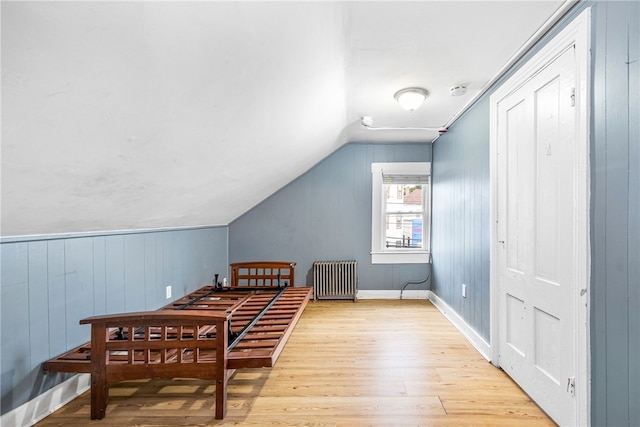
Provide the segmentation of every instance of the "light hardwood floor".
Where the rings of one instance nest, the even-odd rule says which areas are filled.
[[[239,370],[229,383],[227,416],[222,422],[214,419],[214,386],[201,380],[150,380],[126,382],[111,386],[106,419],[90,421],[89,392],[84,394],[36,425],[41,426],[191,426],[224,425],[263,426],[549,426],[556,425],[503,372],[484,360],[430,302],[423,300],[361,300],[357,302],[310,302],[275,367],[271,369]]]

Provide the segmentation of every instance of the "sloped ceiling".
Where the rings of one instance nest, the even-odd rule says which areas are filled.
[[[10,236],[227,224],[349,141],[430,142],[439,134],[435,131],[369,130],[361,126],[361,116],[372,116],[376,127],[440,127],[445,125],[498,71],[564,1],[342,2],[55,2],[2,2],[2,135],[1,236]],[[406,86],[423,86],[431,93],[424,106],[410,114],[393,101],[393,93]],[[449,88],[459,83],[469,87],[463,97],[450,97]]]

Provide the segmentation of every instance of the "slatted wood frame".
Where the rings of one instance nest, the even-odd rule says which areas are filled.
[[[229,373],[226,368],[228,333],[216,333],[227,329],[230,312],[181,312],[173,310],[162,310],[155,312],[144,312],[93,317],[81,320],[80,324],[91,324],[91,419],[101,419],[105,417],[110,383],[134,379],[180,377],[215,380],[216,390],[216,400],[215,419],[222,419],[226,412],[226,386]],[[119,330],[114,336],[113,328]]]
[[[281,289],[263,280],[274,271],[264,272],[264,262],[257,262],[260,267],[251,270],[261,284],[249,290],[232,280],[230,288],[222,289],[206,286],[155,311],[97,316],[82,320],[81,324],[92,324],[91,341],[46,362],[44,368],[46,372],[66,372],[91,373],[92,399],[91,419],[100,419],[104,417],[107,403],[109,383],[133,379],[189,377],[216,380],[216,418],[222,419],[226,412],[226,383],[236,369],[271,367],[275,364],[313,292],[311,287],[288,287],[241,339],[233,349],[229,350],[228,333],[217,334],[218,330],[239,333],[263,310]],[[292,281],[294,263],[269,263],[271,269],[289,269]]]
[[[279,280],[282,285],[286,284],[292,287],[294,286],[295,266],[296,262],[272,261],[261,261],[259,262],[242,262],[230,264],[231,268],[231,287],[242,286],[256,287],[267,286],[277,286]]]

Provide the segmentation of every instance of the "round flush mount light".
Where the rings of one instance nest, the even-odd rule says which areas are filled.
[[[424,102],[428,95],[428,91],[426,89],[417,87],[409,87],[401,90],[395,93],[394,97],[401,106],[405,109],[409,111],[413,111],[421,106],[423,102]]]

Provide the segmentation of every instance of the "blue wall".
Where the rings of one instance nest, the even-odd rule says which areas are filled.
[[[154,310],[187,293],[211,282],[214,273],[228,274],[227,227],[208,228],[142,233],[115,234],[62,238],[46,238],[20,241],[13,239],[0,244],[1,329],[0,364],[1,410],[3,414],[21,405],[69,377],[67,374],[43,374],[41,363],[91,339],[90,329],[87,325],[79,326],[79,320],[93,315],[140,310]],[[168,284],[172,286],[172,299],[165,299],[165,288]]]
[[[591,303],[592,425],[597,426],[640,426],[640,137],[638,128],[640,121],[639,101],[640,95],[639,49],[640,2],[581,2],[523,61],[535,52],[569,20],[587,7],[592,6],[592,108],[591,131]],[[433,290],[452,307],[487,340],[489,336],[489,261],[488,257],[489,201],[489,102],[490,91],[434,144],[433,161]],[[462,300],[460,290],[461,282],[471,287],[470,296]]]
[[[489,101],[486,96],[455,123],[447,133],[434,143],[432,243],[433,271],[432,290],[460,315],[488,342],[490,333],[489,247]],[[467,285],[466,298],[462,298],[462,284]]]
[[[257,260],[291,260],[297,262],[295,284],[300,285],[312,285],[312,263],[318,260],[358,260],[359,289],[370,290],[399,290],[406,281],[424,279],[429,271],[426,264],[404,264],[398,265],[380,264],[372,265],[370,260],[371,238],[371,162],[430,162],[430,145],[422,143],[367,144],[351,143],[342,147],[319,163],[309,171],[230,224],[229,231],[229,252],[230,262]],[[406,289],[425,289],[427,285],[423,284]]]
[[[591,165],[592,194],[591,231],[592,255],[591,333],[592,355],[592,421],[595,426],[640,426],[640,134],[639,130],[640,116],[640,2],[629,2],[596,2],[592,12],[593,32],[593,81]]]

